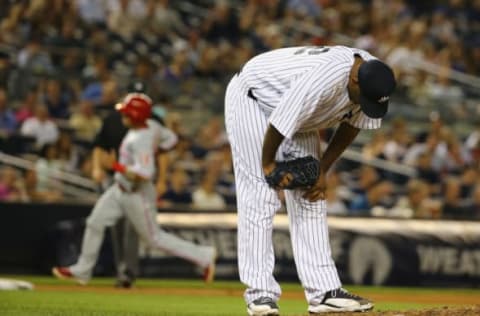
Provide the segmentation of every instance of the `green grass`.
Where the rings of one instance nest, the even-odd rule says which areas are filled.
[[[177,293],[162,295],[128,291],[121,291],[96,293],[94,288],[80,292],[61,292],[60,287],[59,290],[45,291],[0,291],[0,315],[24,315],[31,316],[57,315],[88,316],[113,315],[117,316],[176,315],[184,316],[201,315],[220,315],[229,316],[246,315],[243,299],[239,296],[182,296]],[[244,287],[239,282],[226,282],[220,281],[208,286],[199,281],[183,280],[142,280],[137,283],[138,288],[155,288],[214,289],[240,290]],[[306,315],[306,302],[302,297],[296,298],[282,298],[279,303],[283,315]],[[378,302],[375,310],[401,310],[431,307],[436,305],[392,302]],[[411,288],[346,287],[351,290],[365,295],[389,291],[393,293],[413,293]],[[427,294],[443,292],[455,295],[479,295],[480,291],[474,290],[415,289],[415,293],[423,293]],[[18,279],[29,281],[37,285],[67,285],[70,283],[60,282],[50,277],[18,277]],[[112,279],[100,278],[95,280],[90,284],[100,288],[109,289],[113,283]],[[297,284],[290,284],[282,283],[282,287],[285,292],[297,291],[301,294],[302,288]]]

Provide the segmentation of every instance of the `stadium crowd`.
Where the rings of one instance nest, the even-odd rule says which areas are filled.
[[[169,207],[178,203],[206,209],[223,209],[236,203],[230,154],[222,123],[223,94],[226,81],[252,56],[267,50],[294,45],[329,45],[344,43],[365,49],[385,60],[394,68],[399,85],[386,127],[376,131],[365,144],[356,144],[365,159],[380,158],[393,163],[411,166],[415,171],[415,176],[405,176],[366,165],[341,160],[329,177],[328,203],[330,213],[338,214],[434,218],[480,218],[480,129],[469,128],[465,134],[456,133],[449,123],[461,120],[480,126],[474,117],[480,114],[480,97],[451,81],[452,72],[480,76],[480,0],[420,1],[393,0],[349,1],[320,0],[175,1],[161,0],[13,0],[0,2],[0,151],[24,157],[33,161],[34,169],[23,172],[0,164],[0,201],[60,201],[65,195],[51,178],[58,169],[90,177],[92,172],[91,146],[104,117],[119,99],[138,82],[156,103],[154,113],[181,137],[179,143],[169,155],[167,183],[158,183],[159,207]],[[395,103],[413,105],[410,109],[436,109],[430,115],[420,118],[421,129],[412,130],[413,123],[396,116]],[[421,69],[425,61],[442,66],[436,75]],[[191,112],[205,114],[190,122]]]

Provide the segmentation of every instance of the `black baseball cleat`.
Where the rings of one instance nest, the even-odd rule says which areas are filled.
[[[274,316],[279,315],[279,310],[278,306],[274,300],[272,298],[268,297],[261,297],[255,300],[247,306],[247,311],[248,315],[253,316]]]
[[[361,297],[347,292],[344,288],[339,288],[326,293],[321,303],[315,305],[309,304],[308,310],[310,315],[314,315],[322,313],[335,312],[363,312],[368,311],[373,309],[374,305],[372,302],[367,299]]]
[[[131,279],[117,279],[114,286],[117,288],[129,289],[133,287],[134,281]]]
[[[129,289],[133,287],[136,278],[134,273],[129,269],[123,269],[122,272],[117,275],[117,278],[114,286],[117,288]]]

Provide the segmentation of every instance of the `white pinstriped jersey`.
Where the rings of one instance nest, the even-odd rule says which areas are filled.
[[[363,50],[341,46],[317,47],[311,46],[278,49],[256,56],[246,63],[241,72],[242,80],[249,89],[262,109],[269,117],[269,122],[283,135],[287,138],[291,138],[297,132],[301,133],[323,128],[335,127],[341,122],[347,122],[353,126],[364,129],[375,129],[380,127],[382,119],[373,119],[368,117],[360,110],[360,106],[351,102],[348,95],[347,85],[351,68],[354,62],[354,55],[358,53],[365,61],[376,58]]]

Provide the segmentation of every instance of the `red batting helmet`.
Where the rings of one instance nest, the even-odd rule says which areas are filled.
[[[122,102],[117,104],[116,107],[117,111],[127,116],[131,119],[134,124],[145,124],[145,122],[151,115],[152,101],[146,94],[140,93],[129,93]]]

